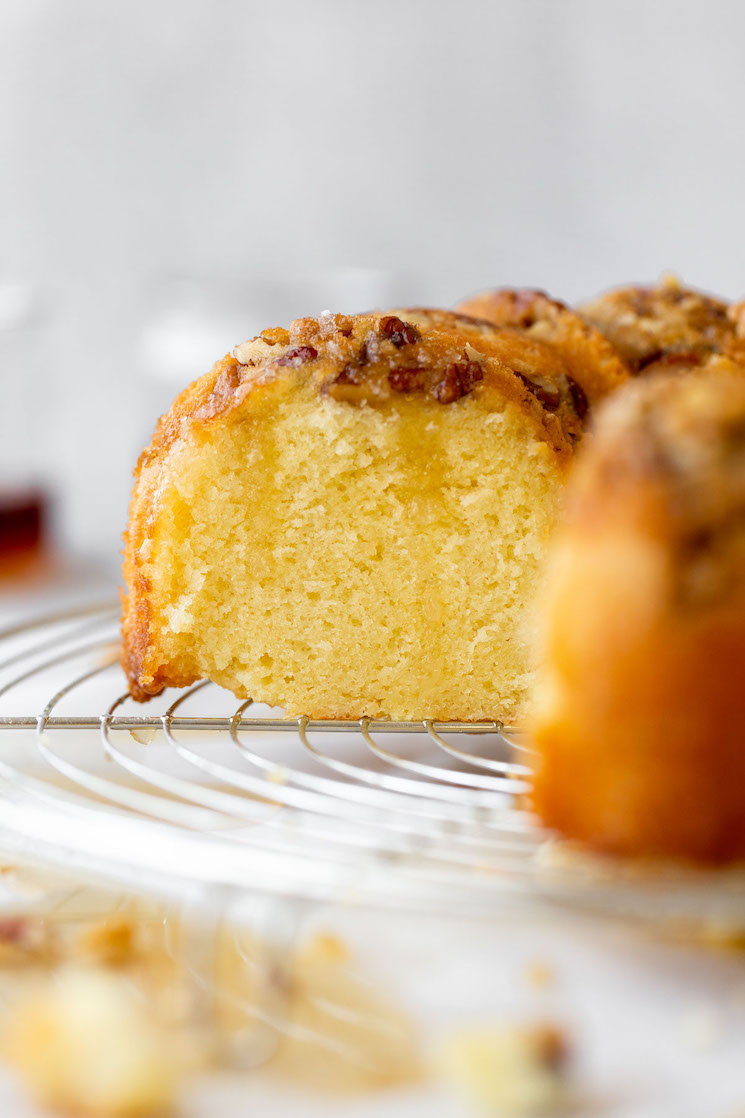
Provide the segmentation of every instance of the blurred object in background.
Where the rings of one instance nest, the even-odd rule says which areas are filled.
[[[37,569],[48,546],[48,498],[43,489],[11,485],[0,487],[0,578],[24,574]]]
[[[50,434],[45,424],[51,419],[46,378],[40,378],[40,355],[43,315],[39,294],[27,284],[6,282],[0,284],[0,380],[2,384],[2,400],[0,408],[0,580],[39,576],[51,570],[51,472],[43,448],[50,443]]]

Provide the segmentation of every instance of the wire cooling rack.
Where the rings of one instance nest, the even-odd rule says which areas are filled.
[[[118,608],[108,603],[40,619],[0,632],[0,848],[132,887],[184,898],[196,889],[209,896],[271,895],[443,910],[482,915],[515,897],[569,901],[635,916],[745,920],[745,877],[739,870],[713,874],[675,868],[625,866],[577,853],[545,833],[525,806],[530,784],[530,758],[517,732],[496,722],[464,723],[286,720],[279,712],[247,701],[236,708],[231,694],[206,682],[154,700],[143,709],[128,698],[118,660]]]

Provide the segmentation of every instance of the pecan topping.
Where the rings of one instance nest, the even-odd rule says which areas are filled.
[[[561,395],[558,388],[553,384],[543,379],[540,380],[531,378],[517,370],[512,369],[516,376],[520,379],[531,394],[535,396],[544,407],[550,411],[554,411],[560,406],[561,400]]]
[[[347,364],[332,381],[333,384],[360,384],[360,370],[353,365]]]
[[[212,391],[213,398],[223,401],[232,395],[242,380],[241,369],[245,366],[237,365],[231,365],[222,371],[215,382]]]
[[[297,367],[308,361],[313,360],[318,357],[318,352],[313,346],[307,345],[301,345],[293,348],[287,351],[284,356],[278,359],[277,364],[281,366],[286,366]]]
[[[516,324],[526,329],[535,324],[537,317],[535,307],[536,300],[546,296],[544,292],[537,289],[518,289],[511,293],[512,297],[513,310]]]
[[[23,917],[7,917],[0,920],[0,941],[12,944],[19,944],[26,938],[29,929],[27,919]]]
[[[391,387],[394,391],[403,393],[412,392],[421,389],[424,384],[424,369],[417,367],[413,368],[396,368],[391,370],[388,375],[388,380]]]
[[[652,365],[658,365],[663,367],[688,366],[695,366],[701,364],[703,354],[701,349],[682,351],[678,351],[659,349],[644,357],[638,362],[637,367],[640,371],[645,369]]]
[[[381,334],[392,342],[398,348],[406,344],[413,344],[421,339],[421,334],[415,325],[403,321],[396,316],[384,316],[380,321],[379,326]]]
[[[434,391],[435,398],[442,404],[449,404],[469,393],[477,382],[483,379],[483,372],[481,367],[477,362],[467,361],[462,363],[452,363],[446,369],[444,378],[435,386]]]
[[[566,379],[573,408],[577,416],[580,420],[584,420],[587,415],[589,409],[589,405],[587,397],[581,385],[567,374]]]
[[[260,337],[265,343],[271,346],[278,344],[286,345],[289,344],[290,338],[288,331],[282,328],[270,328],[262,331]]]

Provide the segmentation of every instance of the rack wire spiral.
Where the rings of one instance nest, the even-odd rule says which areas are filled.
[[[107,603],[32,621],[0,632],[0,847],[141,889],[183,898],[196,890],[236,897],[259,892],[278,896],[450,910],[456,905],[463,914],[485,914],[514,896],[567,900],[641,916],[706,914],[740,920],[745,912],[745,880],[740,872],[698,873],[670,866],[643,871],[577,856],[543,832],[524,804],[532,770],[517,731],[497,723],[413,723],[287,719],[279,712],[247,702],[229,709],[230,694],[204,682],[168,698],[152,700],[144,715],[127,697],[118,660],[116,607]]]

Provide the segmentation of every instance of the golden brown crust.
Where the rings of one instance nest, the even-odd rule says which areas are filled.
[[[692,374],[682,386],[671,373],[654,378],[654,383],[623,392],[606,408],[601,435],[589,456],[591,464],[580,463],[568,500],[568,521],[607,521],[610,515],[607,504],[609,494],[637,505],[649,518],[639,522],[640,529],[659,539],[670,553],[670,608],[702,608],[728,598],[745,582],[745,385],[726,371],[705,376]]]
[[[667,276],[654,286],[627,286],[610,291],[584,303],[578,308],[583,317],[607,337],[635,373],[656,373],[662,371],[683,371],[698,367],[733,367],[745,361],[745,349],[727,304],[722,300],[682,286],[675,277]]]
[[[502,288],[482,292],[470,297],[459,304],[458,311],[489,321],[497,326],[519,329],[538,341],[555,346],[568,366],[573,377],[581,386],[590,404],[594,404],[629,379],[630,370],[616,349],[603,334],[565,304],[539,290]]]
[[[677,856],[716,861],[745,857],[745,718],[740,687],[745,669],[745,381],[736,375],[708,371],[683,377],[672,374],[641,380],[619,392],[605,407],[570,481],[566,522],[557,537],[543,617],[545,670],[533,731],[540,758],[534,804],[545,821],[568,836],[616,853]]]
[[[238,422],[245,407],[270,406],[273,396],[300,383],[316,388],[320,401],[327,397],[354,407],[393,408],[397,399],[432,399],[444,407],[455,406],[465,395],[494,395],[517,406],[532,423],[536,437],[551,446],[559,463],[568,463],[583,429],[584,409],[566,365],[556,351],[515,331],[497,330],[492,325],[449,312],[419,310],[405,320],[396,313],[347,316],[330,314],[297,320],[289,329],[275,328],[240,346],[179,396],[168,413],[159,420],[151,445],[140,455],[125,541],[122,662],[134,698],[141,701],[169,686],[185,686],[194,680],[178,673],[178,666],[162,667],[151,658],[149,588],[143,570],[142,549],[147,548],[152,521],[157,512],[157,489],[161,468],[176,445],[206,431],[213,424]]]

